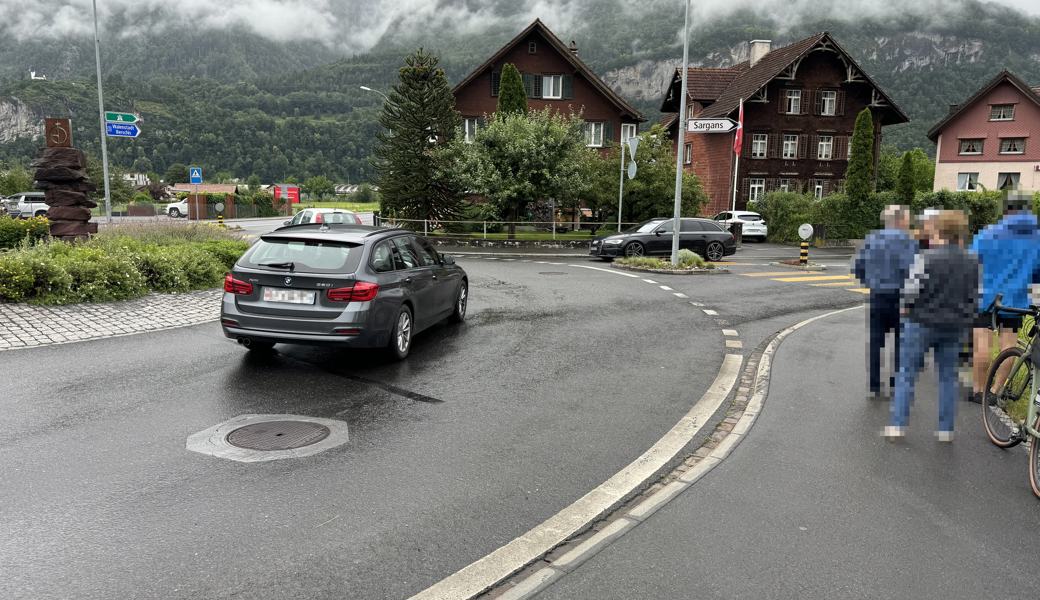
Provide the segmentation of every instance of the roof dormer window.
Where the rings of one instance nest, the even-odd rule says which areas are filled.
[[[537,43],[534,41],[529,41],[528,46],[528,53],[531,54],[535,54],[537,51]]]

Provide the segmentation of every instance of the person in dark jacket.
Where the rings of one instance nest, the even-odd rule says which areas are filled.
[[[1024,309],[1030,305],[1029,290],[1031,284],[1040,283],[1040,233],[1036,216],[1030,210],[1031,195],[1010,191],[1004,202],[1005,217],[999,222],[985,228],[975,237],[971,249],[980,262],[982,278],[978,311],[986,311],[998,293],[1003,294],[1002,304]],[[992,316],[985,312],[979,312],[974,330],[973,393],[968,399],[981,404],[991,362]],[[1023,323],[1023,316],[1001,313],[996,318],[1001,350],[1013,347],[1017,344],[1017,333]],[[1007,374],[1006,370],[996,381],[1003,381]]]
[[[917,252],[918,243],[908,234],[911,222],[909,208],[892,204],[883,211],[882,218],[885,227],[868,235],[854,261],[853,272],[857,279],[870,290],[868,309],[868,396],[877,400],[881,395],[881,359],[888,333],[893,331],[893,366],[890,387],[894,389],[895,374],[899,366],[899,306],[900,292]]]
[[[939,386],[939,427],[935,434],[941,442],[952,442],[958,382],[957,373],[958,354],[975,320],[978,292],[979,265],[976,257],[962,247],[968,236],[967,218],[962,211],[940,210],[927,222],[928,249],[919,254],[904,286],[901,301],[901,354],[895,394],[891,409],[890,425],[884,429],[883,435],[889,439],[903,437],[908,423],[910,406],[918,373],[923,366],[925,353],[933,348]]]

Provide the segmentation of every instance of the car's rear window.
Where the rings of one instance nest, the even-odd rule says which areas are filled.
[[[242,266],[273,269],[286,269],[281,265],[292,262],[294,271],[318,273],[352,273],[356,271],[360,263],[363,252],[363,245],[335,241],[279,239],[261,239],[244,255],[241,262]]]
[[[761,216],[757,215],[740,215],[739,218],[744,221],[760,221],[762,220]]]

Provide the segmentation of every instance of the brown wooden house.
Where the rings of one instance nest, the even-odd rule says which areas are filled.
[[[639,124],[646,120],[639,112],[610,88],[579,58],[577,45],[572,41],[568,47],[538,19],[526,28],[455,86],[456,107],[463,118],[465,137],[469,139],[487,116],[496,112],[501,68],[508,63],[515,65],[522,75],[530,109],[538,110],[548,107],[561,112],[581,114],[586,123],[586,140],[589,147],[604,148],[638,134]]]
[[[851,137],[857,113],[869,106],[875,122],[875,162],[879,154],[882,126],[909,122],[908,118],[828,32],[823,32],[774,50],[769,40],[750,41],[749,60],[727,68],[690,68],[687,79],[687,115],[691,118],[737,118],[740,101],[744,99],[744,130],[737,182],[736,209],[744,209],[748,202],[776,190],[807,192],[820,196],[843,188]],[[734,133],[685,134],[682,159],[687,169],[697,173],[710,200],[702,213],[712,215],[731,208],[734,164]],[[667,113],[678,113],[681,87],[681,71],[676,70],[660,109]],[[678,123],[669,123],[669,132],[675,141],[681,129]]]

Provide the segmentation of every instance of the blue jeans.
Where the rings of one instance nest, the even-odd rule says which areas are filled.
[[[899,290],[888,292],[871,292],[869,299],[869,313],[868,320],[869,328],[868,363],[868,381],[869,391],[876,393],[881,391],[881,370],[882,356],[888,332],[894,330],[892,381],[891,387],[895,387],[894,374],[898,372],[900,361],[899,318],[900,305],[899,307],[900,295]]]
[[[891,410],[891,425],[904,427],[908,424],[910,406],[918,373],[923,366],[926,352],[933,347],[938,376],[939,392],[939,431],[953,431],[957,396],[957,364],[960,348],[964,341],[967,330],[959,327],[931,327],[905,319],[901,323],[900,356],[895,395]]]

